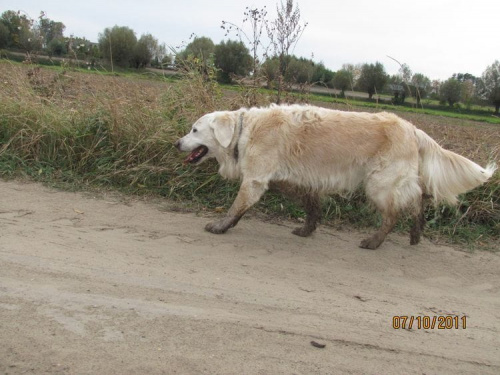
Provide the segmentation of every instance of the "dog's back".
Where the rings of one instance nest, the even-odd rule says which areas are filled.
[[[252,121],[249,140],[246,146],[248,163],[244,169],[265,160],[265,166],[259,167],[259,172],[272,180],[280,180],[322,192],[354,191],[361,184],[377,169],[383,169],[399,160],[405,166],[396,172],[400,176],[411,174],[414,178],[417,174],[418,147],[413,133],[415,127],[394,115],[387,113],[372,114],[336,111],[306,106],[273,107],[266,111],[256,110],[255,115],[248,116]]]

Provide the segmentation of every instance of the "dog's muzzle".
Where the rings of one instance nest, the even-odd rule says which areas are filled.
[[[199,162],[208,152],[208,147],[204,146],[205,145],[200,145],[191,151],[190,153],[184,161],[184,164],[189,164],[187,163],[195,164]],[[182,139],[178,139],[174,144],[174,145],[178,150],[182,152],[187,151],[182,149]]]

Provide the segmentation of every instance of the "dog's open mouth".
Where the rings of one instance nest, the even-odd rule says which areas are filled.
[[[185,164],[189,163],[193,164],[196,163],[207,154],[208,150],[207,146],[202,145],[193,150],[184,161]]]

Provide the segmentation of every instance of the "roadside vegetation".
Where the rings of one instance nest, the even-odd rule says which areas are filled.
[[[289,0],[276,9],[279,17],[270,20],[266,9],[246,8],[244,26],[225,21],[221,25],[230,34],[238,35],[239,41],[228,41],[215,45],[209,38],[193,36],[192,41],[173,56],[152,35],[144,35],[137,39],[134,32],[126,27],[106,28],[97,44],[81,38],[64,38],[64,24],[47,19],[43,13],[37,21],[14,11],[3,12],[0,20],[0,71],[0,176],[4,178],[25,177],[67,189],[118,189],[126,193],[166,197],[188,209],[220,211],[230,205],[238,189],[238,182],[224,181],[218,176],[216,162],[207,162],[198,167],[184,166],[182,157],[173,146],[174,142],[188,131],[194,121],[207,112],[281,103],[301,102],[350,111],[393,111],[427,132],[442,145],[481,164],[500,160],[500,119],[498,115],[500,88],[500,65],[495,61],[480,78],[467,74],[456,74],[445,82],[433,81],[402,63],[398,76],[387,76],[381,63],[345,66],[337,72],[330,71],[323,64],[294,56],[293,49],[308,24],[301,20],[298,8]],[[462,196],[458,207],[427,207],[425,235],[447,241],[499,249],[494,245],[500,238],[500,174],[498,171],[488,183]],[[361,193],[348,198],[335,195],[325,199],[323,222],[329,225],[366,227],[378,224],[378,219]],[[298,220],[303,216],[301,208],[277,195],[268,193],[255,210],[275,218],[283,217]],[[399,230],[407,230],[410,222],[402,220]]]

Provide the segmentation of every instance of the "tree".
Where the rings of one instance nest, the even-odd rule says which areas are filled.
[[[159,67],[163,67],[172,64],[172,57],[171,55],[167,55],[167,48],[164,42],[160,44],[157,44],[156,48],[153,52],[152,65]]]
[[[40,52],[43,47],[43,37],[40,33],[39,27],[33,27],[35,21],[29,18],[29,23],[23,31],[19,35],[18,46],[24,50],[28,55],[36,52]]]
[[[72,35],[64,40],[66,40],[66,46],[67,52],[71,58],[84,59],[94,59],[99,56],[98,51],[98,47],[96,52],[96,46],[85,38],[77,37]]]
[[[431,89],[430,95],[432,99],[439,99],[439,92],[441,85],[441,81],[436,79],[431,81]]]
[[[404,63],[400,65],[399,74],[400,77],[403,83],[408,84],[411,80],[413,74],[411,69],[408,64]]]
[[[355,87],[359,79],[361,74],[362,64],[355,64],[357,65],[351,64],[343,64],[342,66],[342,70],[346,70],[350,73],[352,77],[351,88]]]
[[[29,52],[33,51],[38,45],[39,40],[32,30],[32,28],[34,21],[23,14],[11,10],[3,12],[0,21],[3,25],[7,27],[9,34],[7,45],[6,48],[20,48]]]
[[[261,67],[261,71],[265,78],[266,78],[267,84],[267,88],[269,89],[273,88],[274,82],[278,81],[279,71],[279,61],[277,57],[272,57],[274,58],[269,58],[263,63]]]
[[[214,54],[214,64],[219,70],[219,80],[226,83],[232,83],[232,75],[244,76],[248,75],[252,68],[252,57],[249,53],[249,51],[242,42],[228,40],[227,42],[222,42],[215,47]]]
[[[482,75],[481,82],[481,93],[484,98],[494,105],[496,114],[499,114],[500,104],[500,63],[497,59],[492,65],[488,66]]]
[[[364,64],[361,69],[361,74],[357,83],[359,89],[368,93],[370,99],[372,99],[373,95],[378,92],[382,91],[383,88],[387,81],[388,77],[385,71],[384,67],[379,61],[374,64]]]
[[[3,12],[1,16],[0,23],[6,27],[8,32],[8,40],[6,46],[8,48],[18,47],[19,38],[19,34],[23,31],[23,26],[27,24],[27,22],[24,22],[25,16],[21,16],[19,12],[12,11],[11,9],[7,11]]]
[[[289,60],[286,63],[288,66],[284,77],[285,81],[291,84],[295,83],[302,84],[308,83],[312,83],[313,76],[315,67],[314,61],[303,58],[298,58],[294,56],[290,56],[287,60]]]
[[[173,67],[173,55],[169,54],[166,53],[166,48],[164,44],[159,45],[159,51],[157,55],[153,57],[152,66],[153,66],[160,69],[171,68]]]
[[[61,56],[66,54],[67,52],[67,44],[64,39],[60,38],[53,38],[48,44],[46,48],[49,55],[50,56]]]
[[[295,56],[286,56],[286,63],[288,67],[285,76],[281,77],[282,81],[291,85],[295,83],[300,84],[316,84],[320,83],[330,85],[334,75],[334,73],[326,68],[322,63],[317,64],[313,60],[304,58],[303,57],[299,58]],[[279,68],[280,64],[279,58],[277,56],[267,59],[261,67],[261,71],[268,81],[268,87],[271,87],[270,83],[279,84],[280,74]]]
[[[245,40],[253,56],[252,76],[256,87],[261,73],[268,80],[268,86],[275,82],[277,83],[277,97],[276,102],[280,103],[285,81],[290,84],[290,77],[295,76],[297,72],[286,74],[291,62],[296,69],[303,63],[289,58],[308,23],[301,23],[300,9],[294,5],[293,0],[286,0],[285,5],[282,0],[276,7],[277,17],[273,20],[267,20],[267,10],[265,6],[261,9],[253,7],[246,7],[243,23],[250,23],[251,31],[247,34],[244,29],[231,22],[223,21],[221,27],[226,31],[226,35],[235,30],[237,36]],[[264,45],[262,35],[265,28],[269,41],[269,45]],[[303,77],[302,65],[300,77]],[[264,63],[260,61],[261,55]],[[278,65],[276,70],[276,60]]]
[[[137,42],[134,49],[134,54],[133,59],[134,67],[137,69],[145,67],[149,65],[153,59],[158,57],[159,53],[160,46],[157,39],[150,34],[143,34]]]
[[[478,78],[473,75],[469,73],[454,73],[452,76],[452,78],[454,78],[460,82],[462,83],[466,81],[471,81],[474,83],[476,82]]]
[[[312,81],[311,83],[319,83],[325,85],[329,87],[333,87],[332,82],[333,78],[335,74],[334,72],[324,66],[324,64],[320,62],[321,63],[315,64],[313,61],[314,68],[313,72]]]
[[[43,38],[43,43],[45,47],[49,45],[52,40],[57,39],[61,40],[63,38],[63,34],[66,27],[62,22],[56,22],[45,17],[45,13],[41,11],[41,13],[37,27],[39,30],[40,34]]]
[[[212,40],[207,37],[195,37],[193,41],[187,45],[185,49],[176,55],[176,65],[191,69],[193,68],[192,64],[194,61],[194,67],[202,74],[205,79],[210,79],[214,73],[213,64],[213,58],[215,46]]]
[[[267,47],[264,46],[262,42],[262,37],[263,31],[267,26],[268,23],[267,18],[267,10],[265,5],[263,8],[259,9],[255,7],[246,7],[244,14],[244,19],[243,24],[250,22],[251,31],[250,36],[245,32],[243,28],[231,22],[226,21],[222,21],[221,28],[226,31],[225,37],[232,31],[236,31],[236,36],[240,38],[240,40],[245,39],[252,54],[252,75],[255,88],[259,80],[260,56],[265,57],[267,54]],[[258,52],[262,49],[263,50],[262,54]]]
[[[420,73],[415,73],[411,79],[410,87],[412,94],[417,100],[417,105],[420,105],[421,99],[426,97],[429,93],[431,89],[431,82],[429,78],[424,75]]]
[[[211,39],[207,37],[195,37],[193,41],[187,45],[185,49],[177,54],[177,60],[184,61],[188,59],[188,57],[193,57],[198,59],[204,62],[208,62],[212,57],[215,49],[215,45]]]
[[[0,49],[7,48],[10,39],[10,35],[8,27],[2,22],[0,20]]]
[[[338,71],[334,74],[333,81],[333,85],[336,89],[341,90],[341,97],[345,97],[345,92],[348,88],[352,88],[353,84],[353,76],[352,71],[350,71],[346,69],[342,69]]]
[[[452,77],[447,80],[441,84],[440,89],[440,98],[442,102],[447,102],[451,106],[460,101],[461,95],[462,83],[457,80],[457,79]]]
[[[292,53],[294,48],[308,23],[302,24],[300,12],[298,6],[294,6],[293,0],[286,0],[286,5],[281,2],[277,9],[277,18],[266,25],[269,38],[274,51],[274,55],[278,58],[279,64],[278,87],[277,104],[281,103],[281,96],[283,89],[283,80],[286,74],[288,67],[288,57]]]
[[[106,28],[103,32],[99,34],[99,48],[103,57],[108,60],[113,64],[114,63],[122,67],[129,67],[133,59],[135,47],[137,43],[137,39],[133,30],[125,26],[121,27],[117,25],[112,28]]]
[[[473,80],[469,79],[462,82],[461,93],[461,102],[465,104],[467,109],[470,109],[473,103],[476,98],[476,86]]]
[[[477,97],[477,92],[478,92],[477,88],[480,82],[480,78],[476,77],[469,73],[454,73],[451,78],[455,79],[461,83],[461,96],[460,101],[465,104],[468,109],[470,109],[472,104]]]

